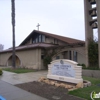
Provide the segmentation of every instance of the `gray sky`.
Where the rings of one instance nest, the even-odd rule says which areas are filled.
[[[83,0],[14,0],[16,1],[15,4],[16,22],[16,32],[15,30],[16,38],[16,47],[35,29],[37,30],[37,26],[36,28],[37,23],[40,23],[40,31],[44,31],[47,32],[64,36],[78,39],[83,40],[84,40],[85,36],[84,21],[84,7]],[[4,45],[4,49],[6,49],[10,47],[12,47],[12,34],[11,15],[11,0],[0,0],[0,44],[2,44]]]

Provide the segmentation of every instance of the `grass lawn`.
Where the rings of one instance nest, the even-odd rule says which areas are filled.
[[[92,91],[96,91],[94,92],[99,93],[100,91],[100,85],[98,86],[96,85],[100,84],[100,79],[88,77],[83,77],[84,80],[88,80],[91,81],[92,85],[89,87],[81,88],[73,91],[69,91],[69,94],[72,95],[77,96],[83,98],[87,100],[91,100],[90,95]],[[100,98],[98,99],[95,100],[100,100]]]
[[[35,70],[31,69],[19,68],[14,69],[12,68],[4,68],[1,70],[3,70],[16,73],[26,73],[31,72],[35,72]]]

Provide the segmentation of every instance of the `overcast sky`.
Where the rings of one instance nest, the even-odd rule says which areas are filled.
[[[83,40],[85,39],[84,19],[84,5],[83,0],[14,0],[16,1],[15,4],[16,22],[15,30],[16,38],[16,46],[17,46],[31,33],[34,29],[37,30],[37,23],[41,24],[40,25],[40,31],[43,31],[64,36],[78,39]],[[0,44],[2,44],[4,45],[4,49],[6,49],[10,47],[12,47],[12,34],[11,15],[11,0],[0,0]]]

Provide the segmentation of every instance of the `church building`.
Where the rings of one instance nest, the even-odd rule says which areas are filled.
[[[20,45],[16,47],[16,66],[19,67],[34,69],[41,70],[41,69],[45,69],[44,61],[43,61],[45,56],[48,56],[46,55],[51,53],[50,52],[54,50],[54,54],[52,56],[52,60],[59,59],[69,59],[78,62],[80,64],[86,64],[86,60],[85,47],[85,41],[83,41],[67,37],[57,35],[45,32],[34,30],[28,35],[28,37],[27,38],[23,40],[23,41]],[[0,52],[0,65],[5,66],[12,66],[12,48],[9,48],[9,49],[1,51]],[[46,53],[47,52],[49,53]]]

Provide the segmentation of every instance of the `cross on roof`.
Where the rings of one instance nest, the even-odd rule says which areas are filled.
[[[39,24],[35,27],[38,27],[38,31],[39,29],[40,24],[38,23]]]

